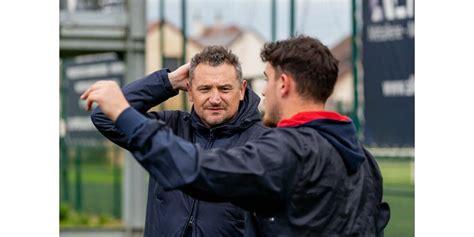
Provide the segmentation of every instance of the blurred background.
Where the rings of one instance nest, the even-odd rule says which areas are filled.
[[[304,34],[318,38],[329,47],[339,61],[339,77],[333,94],[327,104],[329,110],[334,110],[351,117],[365,146],[377,157],[384,179],[384,198],[391,206],[392,216],[385,232],[387,236],[414,236],[414,0],[234,0],[228,1],[203,0],[60,0],[60,101],[61,105],[60,154],[60,236],[143,236],[148,175],[133,159],[129,153],[109,142],[95,129],[79,98],[80,94],[97,80],[114,80],[124,85],[164,67],[174,70],[207,45],[223,45],[231,49],[241,60],[244,77],[260,96],[264,85],[263,76],[264,65],[258,57],[264,42],[284,39],[296,34]],[[188,111],[191,107],[184,92],[152,110],[177,109]]]

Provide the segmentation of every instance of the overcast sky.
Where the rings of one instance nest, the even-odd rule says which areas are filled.
[[[193,22],[199,19],[206,25],[211,25],[215,23],[216,19],[220,18],[222,23],[227,24],[234,24],[248,29],[252,29],[256,31],[267,40],[271,40],[271,0],[266,0],[187,0],[187,30],[188,34],[192,34]],[[297,32],[306,34],[318,38],[325,44],[332,46],[351,34],[351,0],[296,0],[296,12],[295,27]],[[289,0],[277,0],[277,39],[283,39],[289,37]],[[165,0],[165,18],[177,26],[181,26],[181,0]],[[156,21],[159,17],[159,0],[147,0],[147,18],[149,22]]]

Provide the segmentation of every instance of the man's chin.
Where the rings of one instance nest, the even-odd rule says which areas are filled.
[[[224,118],[216,118],[214,119],[206,120],[206,122],[208,125],[208,126],[212,127],[216,127],[220,125],[221,125],[226,122]]]
[[[266,115],[265,115],[263,119],[263,125],[267,127],[275,127],[277,126],[277,122],[274,120],[270,118]]]

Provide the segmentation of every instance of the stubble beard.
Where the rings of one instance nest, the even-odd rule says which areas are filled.
[[[277,106],[273,106],[273,107],[266,110],[263,118],[263,122],[264,126],[271,127],[276,127],[280,119],[280,111],[278,107]]]
[[[207,125],[212,128],[213,127],[219,126],[220,125],[228,121],[225,120],[227,119],[222,117],[223,118],[218,118],[214,119],[206,120]]]
[[[209,116],[205,118],[202,118],[201,120],[206,123],[207,126],[211,128],[217,127],[226,123],[230,122],[230,119],[231,121],[233,117],[235,117],[238,112],[238,110],[234,115],[230,116],[226,114],[225,113],[217,117]]]

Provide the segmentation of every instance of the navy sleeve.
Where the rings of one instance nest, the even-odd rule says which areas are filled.
[[[129,135],[128,146],[134,157],[165,190],[176,189],[183,189],[195,194],[200,193],[211,196],[219,196],[223,201],[248,200],[266,200],[269,204],[273,201],[280,201],[286,198],[296,173],[298,163],[294,157],[300,155],[298,149],[290,144],[295,138],[282,134],[278,134],[276,130],[270,130],[266,132],[255,142],[247,142],[244,146],[231,149],[217,149],[205,150],[200,147],[176,136],[171,131],[162,121],[143,118],[138,118],[139,113],[135,113],[131,110],[127,110],[119,116],[117,124],[120,128]],[[132,119],[126,118],[129,116],[138,116]],[[124,121],[134,121],[131,123],[121,123]],[[287,139],[278,139],[285,135]]]
[[[129,107],[121,113],[117,119],[116,124],[117,128],[126,134],[124,135],[130,138],[127,145],[129,151],[133,154],[135,158],[165,189],[169,189],[187,184],[193,181],[197,172],[196,147],[191,143],[175,135],[166,125],[163,121],[148,119],[133,108]]]
[[[131,136],[136,128],[140,126],[145,122],[146,122],[146,117],[138,112],[138,111],[131,107],[129,107],[123,111],[118,117],[115,124],[117,128],[125,133],[126,136]]]
[[[162,69],[151,74],[139,80],[137,80],[129,84],[122,89],[126,99],[134,109],[148,117],[152,116],[152,113],[146,114],[149,109],[157,105],[178,94],[178,91],[174,90],[171,85],[168,76],[169,69]],[[118,129],[111,120],[106,117],[102,112],[99,107],[96,107],[91,115],[91,119],[96,128],[106,137],[118,145],[127,149],[126,142],[127,144],[128,139],[123,132]]]

